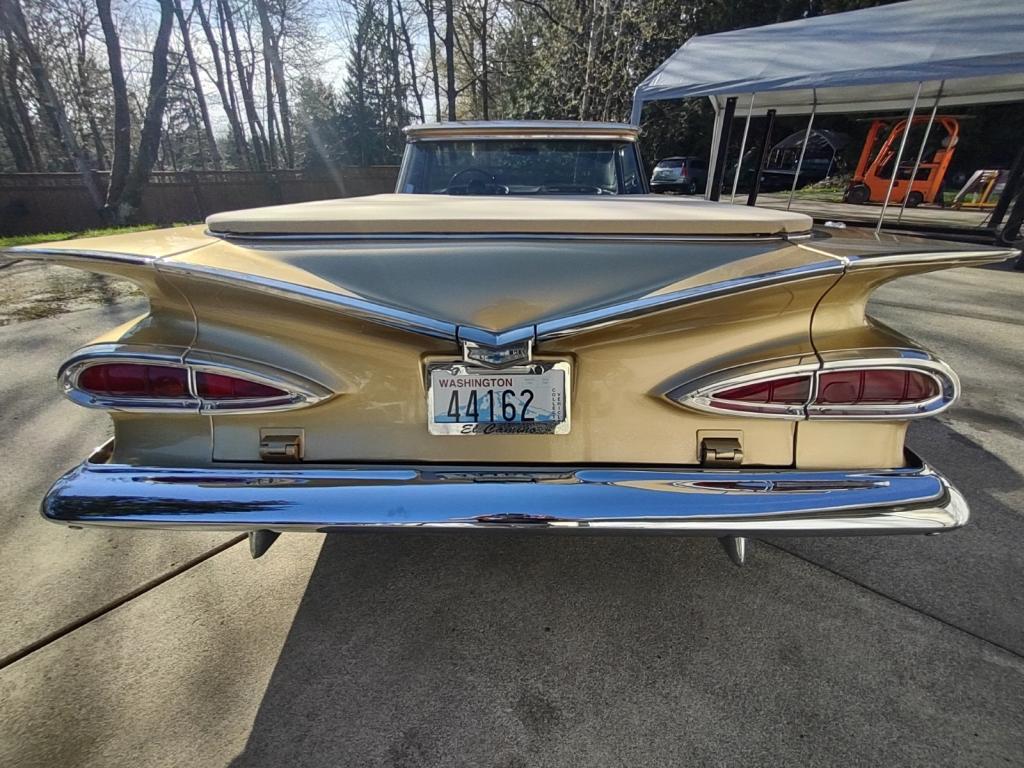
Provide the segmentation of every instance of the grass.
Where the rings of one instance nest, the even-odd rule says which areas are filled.
[[[76,232],[56,232],[40,234],[0,237],[0,249],[23,245],[66,240],[110,235],[125,234],[156,229],[161,227],[154,224],[94,229]],[[172,226],[188,226],[188,223],[176,223]]]

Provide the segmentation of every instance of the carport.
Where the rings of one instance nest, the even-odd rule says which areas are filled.
[[[906,146],[908,131],[904,131],[893,168],[899,168],[903,158],[916,157],[909,178],[916,178],[927,139],[939,107],[991,104],[1024,100],[1024,11],[1019,0],[912,0],[891,5],[691,38],[647,77],[635,90],[631,120],[638,125],[644,105],[652,101],[707,97],[715,111],[715,129],[711,153],[707,197],[719,199],[734,117],[746,117],[739,154],[741,158],[749,139],[751,117],[767,117],[759,143],[759,166],[763,169],[775,116],[808,115],[804,146],[818,114],[908,109],[908,121],[925,109],[930,115],[920,148]],[[988,224],[993,234],[1001,226],[1014,197],[1018,198],[1003,229],[1008,236],[1019,230],[1024,214],[1021,178],[1024,173],[1024,149],[1018,150],[1005,191]],[[876,228],[882,227],[897,173],[893,173]],[[758,195],[758,173],[746,203],[754,205]],[[803,158],[802,152],[788,202],[791,206]],[[731,188],[735,196],[739,164]]]

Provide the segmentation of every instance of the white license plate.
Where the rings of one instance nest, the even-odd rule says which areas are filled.
[[[569,412],[570,368],[568,362],[538,362],[506,369],[487,369],[456,362],[428,366],[428,426],[431,433],[445,435],[502,434],[566,434],[570,427]]]

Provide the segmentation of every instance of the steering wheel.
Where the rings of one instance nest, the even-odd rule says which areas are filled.
[[[471,166],[458,171],[451,176],[446,187],[449,194],[464,195],[509,194],[509,188],[498,182],[496,176],[481,168]],[[485,180],[474,179],[462,185],[458,185],[459,179],[469,174],[477,174]],[[461,186],[466,191],[454,191]]]

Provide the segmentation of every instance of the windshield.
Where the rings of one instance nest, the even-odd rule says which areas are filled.
[[[571,195],[642,194],[643,188],[638,169],[637,158],[632,142],[601,140],[528,139],[524,140],[479,140],[416,141],[408,146],[404,175],[399,188],[401,192],[417,194],[490,195],[562,194]]]

